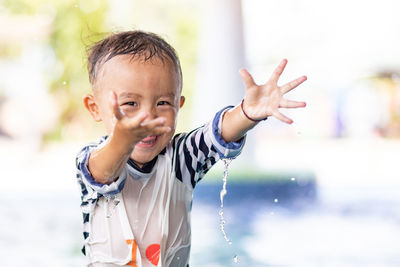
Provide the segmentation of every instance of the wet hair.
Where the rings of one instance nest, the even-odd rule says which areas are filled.
[[[179,90],[182,86],[182,73],[179,59],[174,48],[159,36],[153,33],[138,31],[124,31],[126,32],[115,33],[96,43],[88,49],[88,70],[90,83],[93,85],[95,82],[99,71],[102,65],[114,57],[120,55],[131,55],[132,59],[139,58],[145,62],[154,59],[160,59],[164,64],[167,60],[172,62],[179,77]]]

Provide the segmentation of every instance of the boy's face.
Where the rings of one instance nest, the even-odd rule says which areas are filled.
[[[180,80],[173,64],[169,61],[165,60],[164,62],[159,59],[154,58],[149,61],[144,62],[139,58],[133,58],[129,55],[121,55],[113,58],[106,62],[101,68],[98,73],[94,87],[94,101],[98,109],[98,119],[94,116],[96,120],[102,120],[109,135],[112,131],[113,125],[113,115],[110,97],[110,90],[115,91],[121,110],[129,117],[134,117],[140,112],[146,112],[150,114],[145,120],[152,120],[158,117],[164,117],[166,121],[164,126],[168,126],[172,129],[170,132],[148,138],[152,142],[139,142],[135,147],[131,155],[132,160],[140,166],[150,161],[156,156],[165,148],[175,132],[177,115],[179,108],[183,105],[184,99],[181,95]]]

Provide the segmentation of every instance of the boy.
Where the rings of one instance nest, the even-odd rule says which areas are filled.
[[[278,108],[291,108],[304,107],[305,103],[283,99],[283,95],[306,80],[303,76],[281,87],[277,86],[277,82],[288,61],[283,60],[265,85],[257,86],[246,69],[239,70],[246,88],[244,99],[240,105],[227,107],[218,112],[211,122],[188,133],[174,135],[178,111],[186,99],[181,95],[182,85],[182,75],[179,61],[173,48],[157,35],[138,31],[131,31],[114,34],[99,42],[90,49],[88,69],[93,95],[84,96],[84,104],[95,120],[104,122],[108,136],[101,138],[98,143],[89,144],[81,150],[76,159],[78,181],[81,186],[85,241],[83,251],[88,257],[90,266],[188,266],[190,249],[190,214],[193,188],[219,158],[234,158],[239,154],[243,146],[246,132],[252,128],[260,121],[272,116],[286,123],[293,123],[290,119],[279,112]]]

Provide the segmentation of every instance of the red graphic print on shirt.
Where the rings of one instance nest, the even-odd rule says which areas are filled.
[[[158,266],[157,265],[159,261],[160,251],[160,245],[158,244],[152,244],[148,246],[146,250],[146,257],[154,266]]]

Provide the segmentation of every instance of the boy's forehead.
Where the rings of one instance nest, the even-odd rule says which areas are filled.
[[[119,71],[123,67],[128,67],[132,65],[136,65],[140,68],[146,69],[145,67],[148,65],[159,66],[169,70],[174,65],[168,60],[163,60],[159,58],[153,57],[147,60],[144,56],[136,55],[117,55],[108,60],[99,66],[98,74],[99,72],[98,78],[101,80],[108,73],[114,71]]]
[[[134,55],[118,55],[100,65],[97,73],[97,77],[95,81],[92,86],[94,94],[98,94],[105,91],[109,91],[113,90],[106,84],[112,82],[120,73],[124,67],[128,67],[132,65],[136,65],[137,67],[141,68],[140,72],[150,71],[151,70],[145,66],[152,65],[157,67],[161,67],[169,73],[170,73],[176,85],[169,89],[167,94],[172,95],[180,95],[181,91],[181,79],[178,73],[175,69],[175,67],[171,60],[163,60],[159,58],[155,57],[146,60],[143,56]],[[125,96],[130,93],[126,92],[122,94]],[[132,76],[136,73],[132,72]]]

